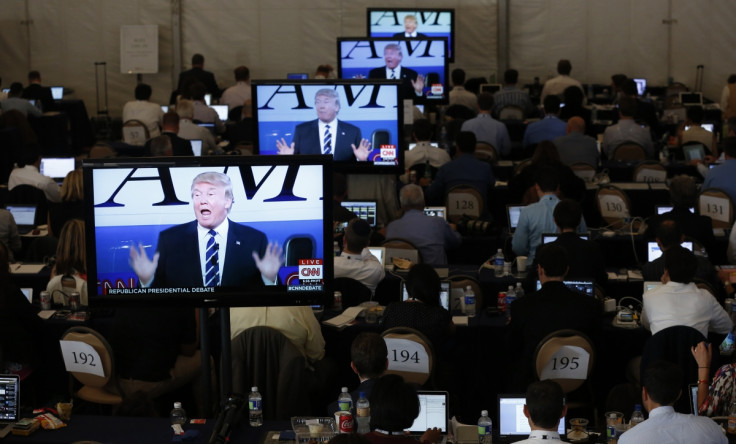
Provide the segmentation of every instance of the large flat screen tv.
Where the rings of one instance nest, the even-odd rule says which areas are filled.
[[[449,93],[447,47],[447,38],[402,39],[388,38],[372,38],[359,37],[355,38],[338,38],[337,43],[338,69],[338,77],[345,79],[365,78],[370,79],[383,79],[398,78],[401,83],[399,92],[401,99],[411,99],[416,103],[447,103]]]
[[[408,30],[417,36],[413,38],[434,37],[446,37],[448,41],[448,55],[449,61],[454,62],[455,46],[455,9],[407,8],[367,8],[367,37],[383,37],[406,38]]]
[[[378,80],[339,80],[253,80],[252,85],[255,119],[255,138],[259,155],[277,155],[281,157],[308,154],[329,154],[333,159],[333,166],[336,171],[394,174],[400,172],[404,159],[399,155],[402,141],[401,129],[403,124],[402,105],[398,98],[398,81]]]
[[[327,303],[333,274],[331,220],[331,159],[327,156],[215,156],[138,159],[85,160],[83,167],[85,192],[92,198],[86,200],[86,229],[90,305],[187,303],[193,305],[249,306],[311,305]]]

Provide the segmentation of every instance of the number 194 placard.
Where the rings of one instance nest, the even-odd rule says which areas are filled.
[[[93,374],[101,377],[105,376],[101,360],[98,352],[90,345],[82,342],[59,340],[66,370],[72,372],[79,372]]]

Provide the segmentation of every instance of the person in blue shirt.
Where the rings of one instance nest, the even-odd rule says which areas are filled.
[[[526,129],[523,140],[523,147],[534,145],[547,140],[552,141],[566,134],[566,123],[558,118],[560,107],[560,100],[558,96],[554,95],[548,95],[544,100],[544,118],[536,122],[530,124]]]
[[[719,188],[728,194],[731,199],[732,203],[736,203],[736,181],[733,180],[736,175],[736,137],[728,137],[721,142],[725,158],[724,163],[710,170],[706,176],[702,188],[703,191],[709,188]]]

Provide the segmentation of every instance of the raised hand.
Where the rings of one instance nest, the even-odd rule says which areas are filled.
[[[279,269],[284,262],[283,253],[283,249],[279,246],[277,242],[269,242],[265,251],[263,257],[259,257],[256,251],[253,251],[252,255],[256,265],[265,280],[269,282],[273,282],[276,280]]]

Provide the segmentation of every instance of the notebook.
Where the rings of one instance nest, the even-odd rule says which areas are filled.
[[[377,203],[374,201],[344,201],[340,204],[345,208],[354,213],[359,217],[367,222],[371,227],[375,227],[376,223],[376,207]]]
[[[162,108],[163,113],[168,113],[169,109],[169,106],[167,105],[161,105],[161,110]]]
[[[63,180],[69,172],[75,170],[75,160],[72,156],[67,158],[42,158],[39,171],[43,175],[55,179],[59,179]]]
[[[202,152],[202,140],[198,139],[192,139],[194,140],[190,140],[190,145],[191,145],[194,156],[201,156]]]
[[[12,214],[20,234],[25,234],[33,230],[35,223],[36,205],[26,204],[12,204],[5,207]]]
[[[429,207],[425,207],[424,212],[424,213],[429,216],[433,216],[442,217],[445,221],[446,219],[446,207],[442,206],[431,206]]]
[[[385,251],[385,247],[376,247],[370,246],[366,248],[371,252],[371,254],[377,258],[381,264],[381,265],[385,265],[384,263]]]
[[[20,403],[20,388],[18,375],[8,375],[2,374],[0,377],[0,438],[5,437],[11,430],[14,424],[20,419],[19,415]]]
[[[228,115],[229,109],[228,105],[212,105],[211,108],[212,108],[217,112],[218,116],[219,119],[224,122],[228,120]]]
[[[662,256],[662,252],[657,242],[648,242],[647,253],[648,251],[648,261],[651,262]],[[681,244],[682,247],[686,248],[691,251],[693,251],[693,243],[689,241],[686,241]]]
[[[436,427],[441,430],[443,438],[440,442],[445,444],[447,437],[448,429],[449,407],[449,393],[441,391],[418,391],[417,394],[419,398],[420,406],[420,412],[416,419],[408,430],[411,435],[418,437],[425,433],[427,429]]]
[[[507,205],[507,217],[509,230],[512,234],[514,232],[518,224],[519,219],[521,210],[525,206],[517,205]]]
[[[499,437],[501,442],[514,442],[527,439],[531,431],[528,421],[523,412],[525,401],[525,395],[516,395],[498,394],[498,413],[497,422],[499,429]],[[558,433],[563,440],[566,432],[565,427],[566,422],[564,417],[562,417],[558,426]]]

